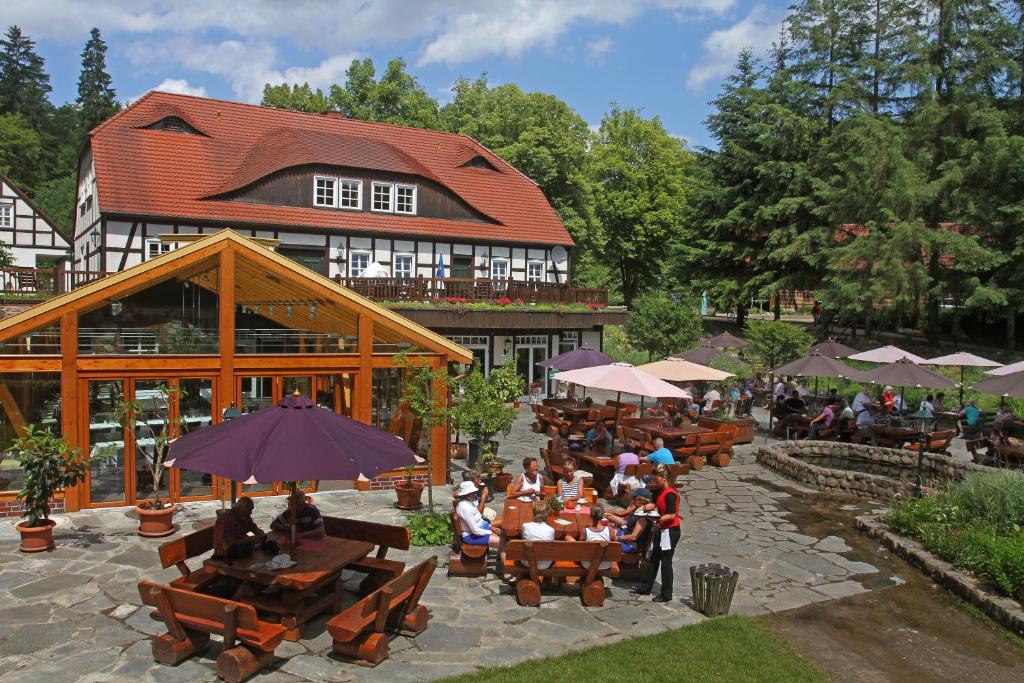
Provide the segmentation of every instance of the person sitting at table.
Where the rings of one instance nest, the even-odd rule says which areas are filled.
[[[563,463],[564,471],[564,478],[559,480],[556,485],[556,495],[563,500],[575,500],[579,499],[582,488],[581,483],[581,479],[576,469],[574,458],[566,458]]]
[[[558,452],[568,452],[573,444],[569,438],[570,434],[570,425],[566,422],[562,422],[559,427],[558,433],[550,440],[549,449]]]
[[[704,414],[705,412],[715,410],[715,401],[721,401],[721,395],[719,391],[713,387],[703,395],[703,404],[700,408],[700,414]]]
[[[886,385],[879,396],[878,403],[880,404],[883,414],[887,415],[892,413],[894,409],[895,394],[892,385]]]
[[[785,401],[785,403],[790,415],[803,415],[808,407],[806,403],[797,390],[793,390]]]
[[[617,539],[617,529],[605,520],[605,513],[603,505],[599,503],[595,503],[590,509],[591,525],[585,528],[583,542],[610,542]],[[606,570],[610,568],[612,563],[609,561],[600,563],[598,569],[601,570]],[[583,568],[590,568],[590,563],[585,561],[580,563]]]
[[[805,399],[810,395],[810,392],[805,379],[800,379],[797,384],[795,391],[796,391],[800,398]]]
[[[522,462],[524,472],[518,476],[513,484],[509,497],[516,498],[522,501],[529,501],[536,500],[542,497],[543,485],[543,479],[539,472],[539,468],[537,458],[528,455]]]
[[[307,501],[303,491],[296,489],[289,497],[289,501],[285,508],[271,523],[271,529],[276,532],[290,534],[293,506],[295,511],[296,538],[322,538],[325,534],[323,520],[320,512],[316,506]]]
[[[868,386],[864,385],[856,395],[853,402],[852,408],[856,416],[867,409],[867,404],[873,403],[870,395]]]
[[[928,394],[924,400],[920,403],[919,410],[926,410],[929,412],[934,414],[935,410],[934,403],[933,404],[934,398],[931,394]]]
[[[655,450],[645,457],[645,461],[657,464],[661,464],[670,465],[675,464],[675,459],[671,451],[665,447],[663,438],[659,437],[654,440]]]
[[[855,417],[854,411],[853,410],[846,399],[842,399],[834,402],[832,401],[828,402],[833,405],[838,404],[840,409],[838,417],[840,421],[851,419]]]
[[[642,539],[650,527],[647,516],[636,513],[652,501],[652,493],[647,488],[640,488],[635,491],[630,505],[625,509],[617,513],[606,512],[605,519],[618,528],[618,536],[623,552],[636,553]]]
[[[249,496],[242,496],[234,504],[231,509],[222,511],[218,515],[214,526],[213,535],[214,555],[231,559],[235,559],[252,555],[254,546],[267,540],[266,534],[252,521],[252,513],[254,509],[254,502]]]
[[[977,431],[980,425],[981,412],[975,404],[974,399],[968,399],[964,408],[959,412],[957,426],[961,435],[966,435]]]
[[[780,376],[777,382],[774,386],[772,394],[773,397],[778,400],[780,398],[784,401],[787,395],[786,385],[782,377]]]
[[[892,402],[892,415],[901,416],[907,414],[908,410],[908,406],[905,398],[902,392],[894,396]]]
[[[944,403],[945,399],[945,395],[944,392],[940,392],[935,395],[935,398],[933,404],[933,412],[939,413],[944,412],[947,410]]]
[[[497,514],[494,509],[486,506],[486,502],[490,499],[491,495],[490,489],[482,483],[481,474],[475,470],[467,470],[462,472],[462,481],[470,481],[479,489],[474,500],[483,517],[494,526],[499,526],[500,520],[497,520]]]
[[[500,537],[493,531],[489,522],[484,519],[475,501],[475,496],[478,492],[477,486],[471,481],[462,481],[455,495],[459,500],[456,506],[456,513],[459,517],[462,533],[461,542],[474,545],[486,545],[497,547],[500,542]]]
[[[810,420],[809,427],[809,431],[807,435],[807,439],[814,439],[819,432],[827,430],[832,424],[835,418],[834,412],[830,406],[826,404],[818,415]]]
[[[609,484],[610,489],[613,497],[618,495],[618,487],[626,478],[625,471],[628,466],[633,465],[639,465],[639,456],[631,452],[622,452],[614,456],[614,461],[615,471]]]
[[[874,434],[871,428],[875,423],[875,408],[867,406],[864,410],[857,414],[856,422],[857,433],[850,439],[855,443],[859,444],[872,442]]]
[[[524,540],[547,541],[551,541],[555,540],[555,529],[546,523],[548,518],[548,513],[547,506],[543,503],[538,502],[533,505],[533,517],[532,521],[521,524],[521,538]],[[547,569],[552,565],[552,561],[537,561],[537,569]],[[523,566],[529,566],[529,560],[519,560]]]
[[[1000,405],[998,410],[993,419],[993,435],[1001,445],[1007,445],[1008,441],[1007,422],[1015,420],[1015,416],[1007,403],[1003,402]]]
[[[586,436],[587,448],[593,448],[602,449],[607,447],[610,441],[610,435],[604,421],[599,419],[587,433]]]

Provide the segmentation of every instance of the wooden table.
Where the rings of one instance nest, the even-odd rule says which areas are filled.
[[[340,607],[341,593],[339,580],[345,567],[362,559],[374,549],[373,543],[331,537],[327,537],[314,541],[303,541],[296,550],[282,546],[281,552],[290,554],[296,564],[286,569],[274,570],[251,567],[269,562],[273,557],[257,549],[251,557],[230,561],[211,558],[204,561],[204,567],[219,574],[243,581],[234,598],[280,618],[281,625],[287,629],[286,639],[294,641],[300,639],[303,624],[328,609]],[[269,595],[263,592],[268,587],[280,588],[278,595]]]
[[[713,430],[686,423],[678,425],[666,426],[662,424],[653,424],[637,425],[635,428],[650,434],[655,438],[662,438],[666,444],[683,442],[688,435],[709,433]]]
[[[603,495],[610,484],[615,471],[615,459],[607,456],[604,452],[590,450],[592,451],[570,453],[577,458],[578,469],[591,472],[594,476],[594,486],[599,495]]]
[[[520,538],[522,524],[533,521],[533,503],[520,501],[514,499],[506,502],[503,510],[501,530],[502,534],[509,538]],[[589,514],[581,514],[571,511],[563,511],[558,514],[558,518],[569,522],[569,524],[560,524],[556,522],[551,524],[555,531],[556,539],[561,538],[568,534],[578,539],[582,535],[590,520]]]
[[[888,425],[872,425],[871,428],[874,444],[882,447],[899,448],[905,443],[919,439],[920,435],[920,430],[913,428],[896,427]]]

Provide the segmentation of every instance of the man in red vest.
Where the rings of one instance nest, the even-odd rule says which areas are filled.
[[[672,562],[674,551],[680,537],[680,521],[679,516],[680,496],[678,492],[667,484],[669,472],[667,465],[659,464],[654,467],[648,487],[654,494],[654,502],[644,507],[648,510],[656,509],[658,514],[658,524],[655,534],[648,573],[645,581],[634,588],[633,592],[642,595],[650,595],[660,566],[661,572],[661,593],[654,598],[654,602],[669,602],[672,598],[674,580]]]

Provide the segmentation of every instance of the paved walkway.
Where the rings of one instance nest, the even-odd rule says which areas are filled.
[[[372,670],[354,666],[329,656],[330,640],[321,619],[312,623],[303,642],[284,644],[277,652],[284,659],[254,681],[423,680],[580,649],[695,623],[704,618],[689,607],[689,566],[703,562],[720,562],[741,573],[733,612],[757,614],[786,610],[866,591],[868,587],[888,583],[862,553],[856,553],[843,537],[824,527],[814,511],[793,506],[799,501],[777,487],[798,488],[754,462],[752,446],[743,446],[728,469],[707,468],[686,478],[683,540],[675,557],[676,601],[661,605],[628,593],[629,584],[614,582],[603,609],[583,609],[576,594],[547,594],[539,608],[518,607],[511,587],[491,576],[484,579],[447,579],[447,548],[415,549],[400,558],[412,563],[436,553],[442,561],[422,600],[431,610],[430,627],[416,639],[394,639],[391,658]],[[40,555],[18,554],[13,519],[0,522],[0,609],[9,617],[0,624],[0,680],[11,683],[59,683],[63,681],[214,681],[213,665],[219,646],[212,644],[203,656],[170,668],[153,663],[148,638],[164,631],[140,606],[136,584],[140,579],[169,580],[178,573],[158,568],[157,541],[137,537],[135,515],[123,508],[59,516],[56,551]],[[394,523],[402,521],[391,492],[338,491],[316,495],[316,503],[327,514]],[[518,461],[525,454],[535,455],[544,438],[529,431],[525,407],[522,418],[499,449],[504,459]],[[218,503],[190,503],[175,517],[186,533],[200,520],[211,517]],[[265,529],[282,499],[257,499],[256,518]],[[441,486],[434,491],[438,500],[450,500]]]

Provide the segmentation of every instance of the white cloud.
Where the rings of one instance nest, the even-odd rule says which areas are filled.
[[[611,50],[614,43],[610,37],[603,37],[586,44],[587,60],[596,63],[602,63],[607,55]]]
[[[777,39],[783,15],[768,11],[763,5],[756,5],[745,18],[728,28],[714,31],[702,43],[704,52],[699,62],[689,71],[686,82],[688,87],[695,91],[700,91],[709,82],[726,75],[733,69],[738,53],[745,48],[751,48],[755,55],[762,56],[768,52],[773,42]]]
[[[152,89],[156,91],[202,97],[206,97],[207,93],[205,87],[201,86],[191,86],[186,79],[180,79],[166,78],[160,84]]]

